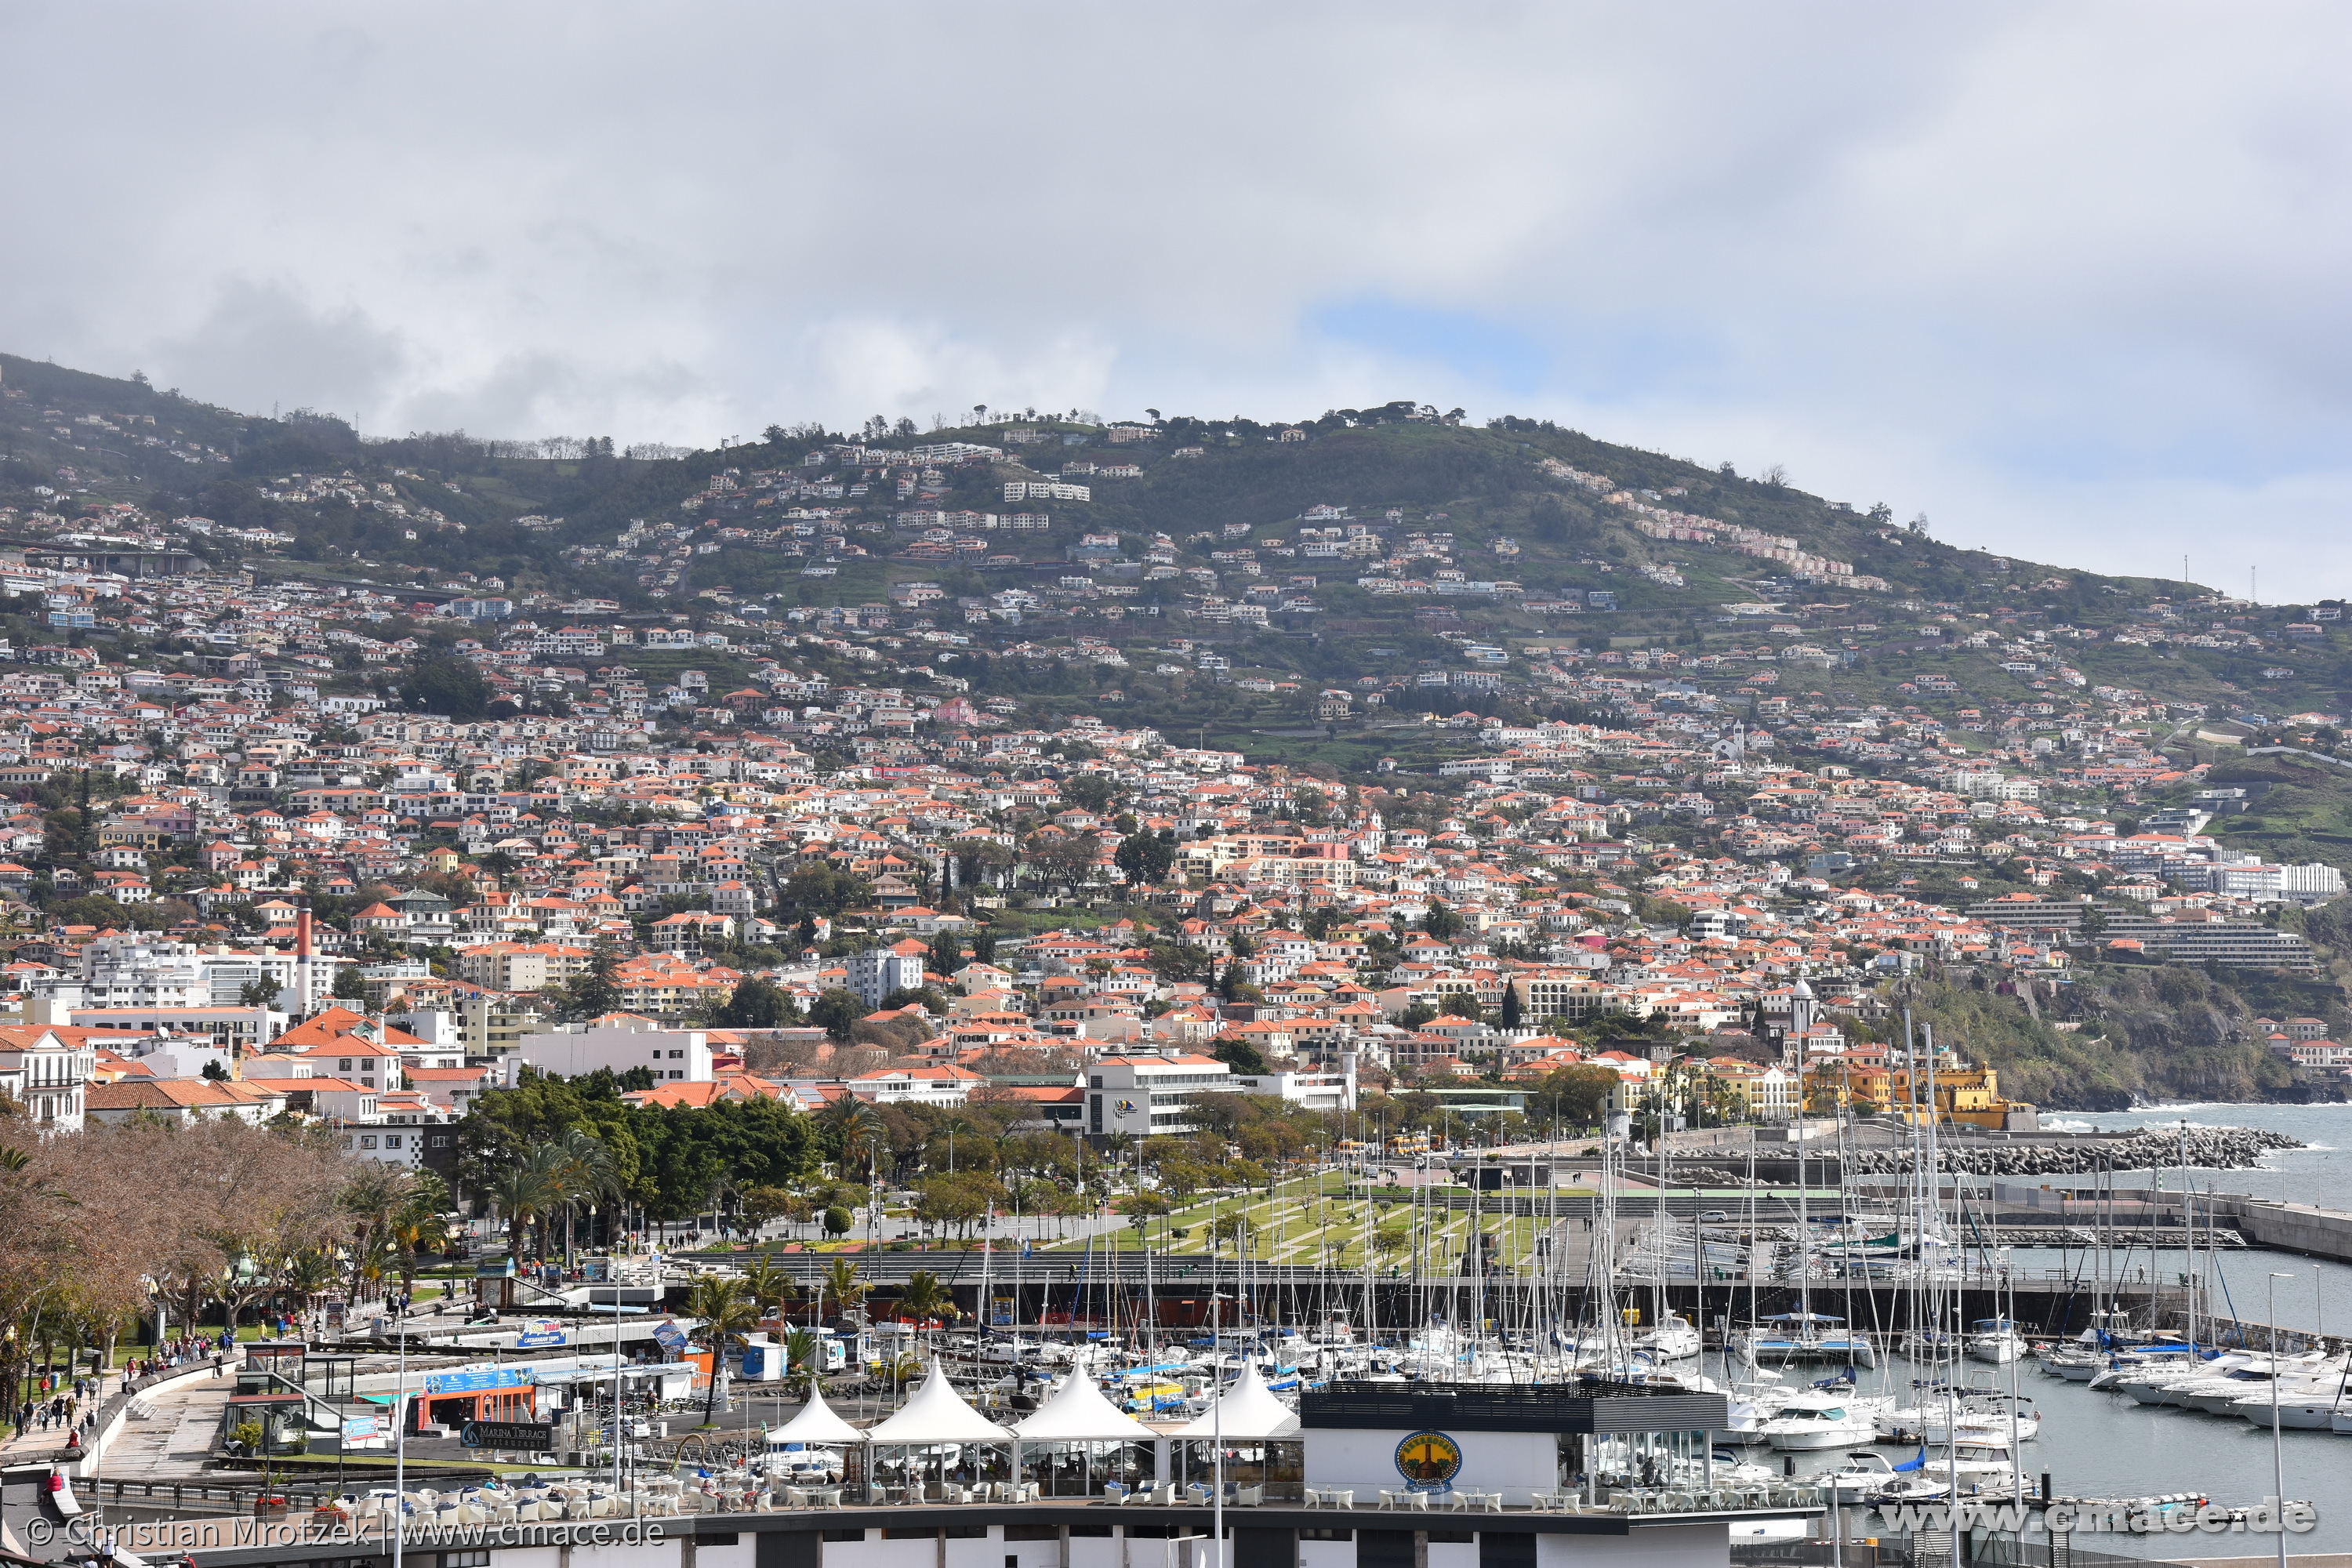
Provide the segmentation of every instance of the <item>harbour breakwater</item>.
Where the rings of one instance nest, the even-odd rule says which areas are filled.
[[[2168,1169],[2182,1166],[2211,1170],[2258,1168],[2273,1151],[2305,1147],[2301,1139],[2263,1129],[2192,1127],[2147,1131],[2122,1137],[2109,1136],[2011,1143],[1945,1142],[1936,1150],[1937,1171],[1991,1176],[2081,1175],[2109,1172]],[[1843,1170],[1849,1174],[1902,1174],[1917,1168],[1916,1153],[1908,1147],[1864,1146],[1845,1151]]]

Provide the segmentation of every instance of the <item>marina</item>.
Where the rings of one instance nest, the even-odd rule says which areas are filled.
[[[1051,1542],[1076,1564],[1099,1510],[1117,1510],[1117,1541],[1182,1542],[1195,1568],[1230,1529],[1236,1556],[1308,1565],[1314,1542],[1382,1529],[1396,1511],[1476,1515],[1475,1528],[1404,1531],[1428,1546],[1509,1533],[1534,1562],[1647,1531],[1681,1531],[1677,1561],[1759,1563],[1948,1553],[1916,1509],[1959,1500],[2012,1522],[1970,1535],[1966,1561],[2048,1563],[2043,1520],[2081,1510],[2152,1524],[2079,1539],[2080,1558],[2220,1556],[2163,1527],[2166,1516],[2250,1519],[2278,1489],[2317,1511],[2295,1554],[2352,1550],[2352,1527],[2329,1503],[2352,1449],[2352,1362],[2327,1322],[2352,1323],[2352,1268],[2263,1246],[2246,1219],[2282,1179],[2298,1195],[2335,1198],[2350,1110],[2228,1108],[2302,1129],[2263,1169],[2119,1172],[2037,1184],[1943,1169],[1934,1124],[1903,1128],[1916,1154],[1906,1174],[1844,1174],[1833,1160],[1857,1130],[1831,1127],[1755,1184],[1685,1185],[1674,1173],[1699,1157],[1608,1138],[1547,1184],[1481,1183],[1503,1160],[1431,1166],[1359,1162],[1265,1194],[1209,1195],[1201,1213],[1264,1215],[1264,1235],[1227,1226],[1228,1248],[1134,1246],[1150,1233],[1113,1224],[962,1248],[677,1252],[608,1258],[582,1284],[484,1279],[485,1311],[430,1308],[318,1344],[249,1350],[234,1380],[140,1399],[195,1401],[161,1452],[121,1414],[90,1456],[54,1456],[49,1468],[122,1526],[246,1517],[277,1492],[380,1543],[394,1517],[518,1524],[618,1518],[803,1531],[807,1518],[835,1568],[894,1568],[907,1506],[940,1510],[921,1541]],[[696,1309],[709,1287],[763,1271],[782,1304],[712,1356]],[[257,1489],[224,1436],[257,1411],[272,1463]],[[8,1521],[19,1535],[57,1510],[18,1464]],[[401,1413],[348,1439],[354,1410]],[[864,1303],[839,1307],[845,1265]]]

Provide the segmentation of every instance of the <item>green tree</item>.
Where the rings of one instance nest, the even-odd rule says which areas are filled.
[[[816,1334],[805,1328],[794,1328],[785,1336],[783,1346],[788,1371],[787,1392],[803,1395],[813,1387],[823,1370],[819,1358],[821,1342]]]
[[[1118,786],[1107,774],[1084,771],[1061,781],[1059,793],[1065,804],[1097,815],[1102,814],[1118,794]]]
[[[797,1194],[785,1187],[770,1184],[751,1186],[741,1194],[740,1209],[742,1217],[755,1227],[761,1227],[793,1212],[796,1204],[802,1201]]]
[[[833,1300],[836,1316],[844,1315],[855,1310],[871,1289],[863,1281],[857,1264],[850,1258],[836,1257],[818,1280],[818,1305],[821,1315],[825,1300]],[[831,1228],[831,1215],[846,1212],[836,1209],[827,1211],[827,1226]],[[841,1233],[845,1234],[848,1227],[845,1225]]]
[[[1235,1038],[1222,1038],[1213,1043],[1212,1049],[1216,1059],[1225,1062],[1238,1075],[1254,1076],[1265,1074],[1269,1069],[1264,1056],[1256,1046],[1246,1040]]]
[[[593,950],[588,968],[566,983],[562,993],[562,1008],[568,1018],[574,1020],[592,1019],[620,1009],[623,995],[615,974],[621,958],[616,948],[609,942],[600,941]]]
[[[1172,867],[1175,853],[1172,831],[1165,830],[1156,834],[1140,830],[1122,839],[1114,856],[1115,862],[1133,884],[1140,885],[1157,884],[1164,879]]]
[[[255,1008],[273,1008],[282,989],[280,983],[268,975],[265,974],[240,986],[238,994],[240,1006]]]
[[[417,1171],[405,1199],[394,1210],[388,1234],[396,1251],[404,1290],[413,1295],[419,1256],[425,1251],[443,1252],[448,1247],[455,1235],[451,1224],[456,1205],[443,1177],[431,1171]]]
[[[943,978],[951,975],[964,966],[963,945],[961,936],[954,931],[943,929],[933,935],[927,958],[927,968],[931,974]]]
[[[762,1253],[743,1268],[742,1281],[763,1319],[799,1296],[799,1288],[790,1273],[776,1264],[772,1257]]]
[[[413,710],[435,713],[465,722],[478,720],[484,716],[490,700],[489,689],[479,669],[468,660],[453,656],[425,660],[415,667],[399,690],[403,705]]]
[[[809,1010],[809,1023],[824,1028],[832,1038],[838,1042],[847,1042],[851,1037],[851,1026],[871,1010],[853,993],[839,986],[824,991]]]
[[[524,1255],[526,1239],[532,1226],[562,1207],[566,1201],[565,1172],[568,1161],[553,1143],[532,1144],[490,1184],[487,1194],[497,1215],[507,1224],[510,1258],[520,1264]]]
[[[738,984],[729,1000],[713,1013],[713,1024],[721,1028],[750,1030],[771,1030],[801,1023],[800,1015],[788,994],[763,976],[750,975]]]
[[[1604,1068],[1572,1066],[1557,1068],[1536,1084],[1528,1106],[1529,1118],[1539,1125],[1553,1121],[1563,1126],[1582,1128],[1598,1124],[1614,1089],[1621,1081],[1615,1072]]]
[[[1438,900],[1432,898],[1423,925],[1427,934],[1439,941],[1449,941],[1463,930],[1462,918]]]
[[[708,1276],[697,1281],[689,1292],[687,1308],[688,1316],[700,1320],[691,1336],[713,1352],[713,1363],[702,1427],[714,1427],[716,1401],[728,1351],[740,1346],[759,1323],[761,1313],[743,1279],[720,1276]]]
[[[950,1321],[961,1315],[954,1303],[950,1293],[935,1272],[928,1269],[918,1269],[912,1273],[898,1297],[897,1306],[901,1318],[912,1318],[919,1325],[936,1321]]]

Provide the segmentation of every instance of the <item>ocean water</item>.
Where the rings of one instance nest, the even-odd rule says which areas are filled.
[[[2023,1468],[2030,1489],[2046,1470],[2060,1495],[2129,1497],[2193,1489],[2232,1506],[2252,1503],[2273,1493],[2270,1432],[2242,1419],[2139,1405],[2121,1393],[2093,1393],[2021,1363],[2017,1370],[2018,1391],[2034,1400],[2045,1421],[2038,1440],[2025,1445]],[[2109,1113],[2067,1113],[2051,1120],[2057,1124],[2110,1129],[2168,1128],[2181,1125],[2267,1129],[2299,1138],[2308,1147],[2273,1152],[2258,1169],[2117,1173],[2118,1186],[2145,1185],[2252,1194],[2352,1212],[2352,1106],[2181,1104]],[[2281,1327],[2352,1338],[2352,1266],[2263,1249],[2216,1254],[2217,1306],[2244,1321],[2268,1322],[2273,1303]],[[2289,1429],[2282,1434],[2287,1496],[2313,1500],[2320,1517],[2315,1531],[2288,1538],[2290,1553],[2352,1552],[2352,1436]],[[2081,1537],[2084,1548],[2150,1559],[2270,1555],[2274,1537],[2248,1535],[2137,1537]],[[1868,1392],[1900,1393],[1925,1370],[1891,1357]],[[2130,1262],[2167,1271],[2187,1267],[2180,1253],[2138,1253]],[[1971,1364],[1967,1381],[2007,1387],[2009,1370]],[[1835,1468],[1834,1456],[1800,1456],[1801,1471]]]
[[[2165,1105],[2126,1112],[2071,1113],[2057,1121],[2108,1129],[2164,1129],[2180,1125],[2251,1128],[2278,1131],[2303,1140],[2307,1148],[2273,1152],[2259,1168],[2234,1171],[2189,1170],[2185,1178],[2196,1191],[2241,1194],[2352,1212],[2352,1105],[2290,1106],[2224,1104]],[[2273,1272],[2289,1276],[2275,1281],[2276,1321],[2282,1327],[2352,1338],[2352,1265],[2257,1249],[2217,1254],[2218,1298],[2223,1310],[2245,1321],[2268,1321]],[[2177,1167],[2159,1171],[2116,1174],[2117,1186],[2155,1185],[2179,1192],[2185,1176]],[[2179,1254],[2158,1254],[2157,1268],[2176,1270],[2185,1266]],[[2352,1468],[2352,1438],[2347,1438],[2343,1462]]]
[[[2037,1439],[2022,1445],[2026,1489],[2034,1490],[2045,1470],[2059,1496],[2129,1498],[2179,1491],[2203,1491],[2218,1504],[2248,1505],[2273,1494],[2273,1451],[2269,1433],[2241,1418],[2138,1405],[2123,1393],[2093,1392],[2042,1373],[2029,1361],[2017,1364],[2016,1388],[2040,1409],[2044,1422]],[[2319,1517],[2314,1531],[2288,1537],[2291,1554],[2352,1552],[2352,1497],[2344,1484],[2352,1475],[2352,1437],[2290,1429],[2282,1433],[2287,1497],[2312,1500]],[[2241,1534],[2146,1537],[2105,1533],[2080,1537],[2077,1544],[2098,1551],[2147,1559],[2269,1555],[2275,1537]],[[1890,1357],[1862,1392],[1903,1394],[1914,1376],[1928,1376],[1929,1369]],[[1968,1363],[1965,1382],[2007,1390],[2011,1369]],[[1795,1455],[1801,1475],[1839,1468],[1842,1454]],[[1757,1447],[1748,1456],[1778,1467],[1780,1457]],[[1912,1454],[1882,1445],[1877,1450],[1899,1463]],[[1880,1521],[1864,1521],[1863,1534],[1880,1527]]]

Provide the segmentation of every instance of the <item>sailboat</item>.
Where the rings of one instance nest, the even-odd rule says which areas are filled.
[[[1828,1362],[1853,1367],[1874,1368],[1877,1365],[1875,1348],[1865,1335],[1852,1331],[1843,1319],[1811,1310],[1812,1244],[1809,1233],[1804,1146],[1801,1137],[1798,1145],[1798,1237],[1794,1262],[1801,1302],[1797,1311],[1759,1318],[1731,1336],[1731,1349],[1749,1363]]]
[[[1816,1362],[1874,1369],[1877,1363],[1875,1350],[1866,1335],[1849,1331],[1841,1318],[1806,1311],[1770,1315],[1734,1336],[1736,1347],[1748,1359],[1769,1363]]]

